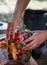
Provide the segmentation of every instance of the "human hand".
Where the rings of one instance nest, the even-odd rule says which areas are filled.
[[[8,21],[8,25],[7,34],[7,40],[10,40],[10,35],[11,37],[11,34],[13,39],[15,35],[15,30],[17,25],[18,26],[22,28],[23,26],[23,24],[21,16],[17,16],[19,17],[16,17],[16,19],[14,18],[13,17],[9,23]]]
[[[24,47],[22,48],[26,50],[31,50],[37,47],[44,42],[47,38],[47,31],[39,31],[34,35],[30,36],[29,38],[22,42],[25,43],[30,42]],[[35,30],[35,32],[36,32],[36,31]]]

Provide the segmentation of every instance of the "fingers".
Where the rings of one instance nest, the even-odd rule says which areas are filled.
[[[45,41],[45,35],[43,31],[43,33],[41,32],[37,32],[39,33],[35,34],[23,42],[25,42],[25,43],[29,42],[29,44],[28,44],[24,47],[23,48],[23,49],[30,50],[34,49],[35,48],[41,44]]]
[[[22,48],[26,50],[30,50],[30,49],[35,43],[35,41],[33,41],[31,42],[24,47]]]
[[[8,23],[7,34],[7,40],[11,39],[10,38],[12,27],[12,23],[10,22]]]
[[[40,45],[40,44],[37,39],[34,38],[34,36],[31,36],[31,37],[24,41],[26,43],[30,41],[31,42],[24,47],[22,48],[26,50],[31,50],[35,48]]]
[[[40,43],[39,43],[35,40],[34,40],[28,44],[24,47],[22,48],[24,49],[30,51],[28,50],[33,50],[34,49],[40,45]]]
[[[16,25],[13,23],[11,32],[12,36],[13,40],[14,39],[15,33]]]
[[[7,35],[7,39],[10,39],[11,34],[12,36],[13,40],[14,39],[16,26],[18,26],[22,27],[23,25],[22,19],[20,15],[20,17],[18,16],[17,18],[17,15],[15,20],[14,16],[11,20],[12,21],[8,23]]]
[[[36,43],[35,43],[33,45],[28,48],[28,50],[32,50],[36,48],[37,46],[38,48],[38,44]]]
[[[12,39],[14,39],[15,34],[16,24],[13,22],[9,22],[8,24],[7,35],[7,40],[10,40],[12,34]]]
[[[27,43],[33,40],[33,36],[30,36],[29,38],[24,41],[23,42],[23,43]]]

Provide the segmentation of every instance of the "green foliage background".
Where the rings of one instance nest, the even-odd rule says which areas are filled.
[[[2,14],[1,12],[0,17],[0,21],[7,21],[12,15],[12,13],[6,14]],[[5,5],[6,5],[8,4],[4,1],[6,0],[0,0],[0,4],[1,3]],[[47,0],[32,0],[35,1],[39,1],[40,2],[47,1]],[[17,0],[11,0],[9,1],[15,2]]]

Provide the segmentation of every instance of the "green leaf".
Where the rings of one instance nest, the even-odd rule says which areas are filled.
[[[21,44],[24,46],[22,47],[26,46],[26,43]]]
[[[13,42],[8,42],[8,45],[11,45],[12,43]]]
[[[17,49],[22,49],[23,47],[22,43],[21,45],[16,46]]]
[[[25,61],[25,62],[29,61],[29,56],[27,54],[23,54],[20,59],[21,61]]]

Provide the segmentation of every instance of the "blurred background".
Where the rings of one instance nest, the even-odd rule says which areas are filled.
[[[15,7],[17,0],[0,0],[0,21],[7,21],[8,19],[9,18],[10,18],[15,8]],[[28,6],[26,7],[29,9],[30,9],[37,10],[35,9],[42,10],[47,10],[47,0],[31,0]]]

